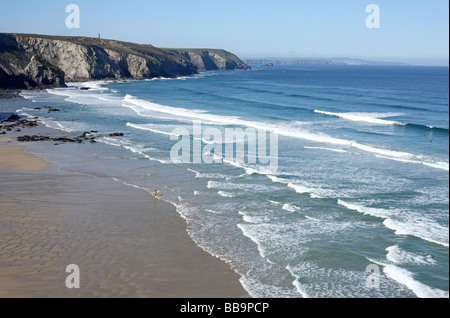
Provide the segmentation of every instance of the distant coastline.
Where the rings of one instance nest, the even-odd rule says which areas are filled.
[[[397,62],[381,61],[373,61],[360,59],[344,58],[290,58],[248,58],[243,61],[250,65],[262,65],[260,66],[275,65],[364,65],[405,66],[412,66],[408,63]]]

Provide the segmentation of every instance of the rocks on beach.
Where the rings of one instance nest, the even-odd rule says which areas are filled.
[[[113,133],[109,134],[109,137],[123,137],[124,135],[124,133]]]
[[[62,143],[76,143],[80,144],[84,141],[94,144],[97,143],[96,138],[101,136],[97,130],[92,130],[84,132],[79,136],[75,137],[54,137],[39,135],[28,135],[20,136],[16,138],[18,142],[29,142],[52,141],[57,144]],[[16,132],[21,132],[21,128],[30,128],[38,126],[37,120],[31,120],[22,118],[16,114],[11,114],[8,118],[0,122],[0,135],[6,135],[10,131],[16,129]],[[124,136],[124,133],[118,132],[108,134],[109,137],[120,137]],[[56,112],[61,110],[51,107],[47,106],[43,106],[42,109],[47,109],[47,110]]]
[[[15,128],[37,127],[37,121],[33,120],[24,119],[19,116],[16,114],[11,114],[8,118],[0,122],[0,129],[3,129],[7,131],[11,131]]]
[[[39,136],[35,135],[31,136],[26,135],[24,136],[17,137],[17,141],[22,142],[28,142],[49,141],[60,142],[67,143],[65,142],[72,143],[82,143],[82,139],[76,138],[59,137],[55,138],[56,137],[43,136]]]
[[[59,112],[62,110],[48,106],[45,106],[41,107],[36,107],[32,109],[39,111],[45,109],[43,110],[47,110],[48,113],[55,112]]]

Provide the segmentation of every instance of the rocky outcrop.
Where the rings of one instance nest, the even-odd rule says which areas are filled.
[[[182,56],[187,60],[196,66],[200,71],[211,70],[251,70],[250,66],[241,61],[237,56],[229,52],[224,50],[210,49],[169,49],[170,51],[178,54]]]
[[[142,45],[118,41],[79,37],[64,37],[15,34],[0,34],[0,88],[27,88],[65,86],[65,82],[108,79],[143,79],[159,77],[173,77],[197,74],[197,68],[191,63],[177,54],[156,48],[150,45]]]

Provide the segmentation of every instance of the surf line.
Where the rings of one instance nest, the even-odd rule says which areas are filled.
[[[170,154],[172,162],[177,163],[204,163],[209,164],[216,163],[245,162],[249,164],[254,164],[259,163],[263,165],[268,165],[275,173],[278,169],[278,135],[270,131],[263,130],[250,127],[245,129],[239,127],[233,128],[225,128],[225,135],[223,135],[221,130],[213,127],[209,127],[203,130],[201,121],[193,121],[193,136],[187,128],[179,127],[173,130],[171,134],[170,139],[174,141],[178,141],[172,148]],[[208,141],[202,150],[202,144],[204,140]],[[267,152],[267,145],[269,142],[269,155]],[[234,143],[225,142],[233,139]],[[269,138],[266,137],[269,133]],[[247,155],[245,150],[247,148]]]

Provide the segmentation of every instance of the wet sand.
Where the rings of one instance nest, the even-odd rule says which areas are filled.
[[[6,171],[10,170],[19,171],[40,171],[45,170],[49,166],[48,162],[32,154],[25,152],[26,147],[22,146],[8,145],[2,145],[0,149],[0,171]],[[4,139],[3,142],[11,142],[7,139]],[[2,142],[0,138],[0,146]]]
[[[172,205],[149,196],[147,192],[126,186],[111,179],[61,172],[41,158],[25,152],[25,147],[10,144],[7,139],[1,138],[0,147],[0,297],[100,297],[199,298],[223,298],[248,297],[239,282],[239,277],[224,262],[211,256],[196,246],[187,233],[185,221],[179,216]],[[80,269],[80,289],[68,289],[65,284],[68,274],[65,270],[68,264],[77,264]]]

